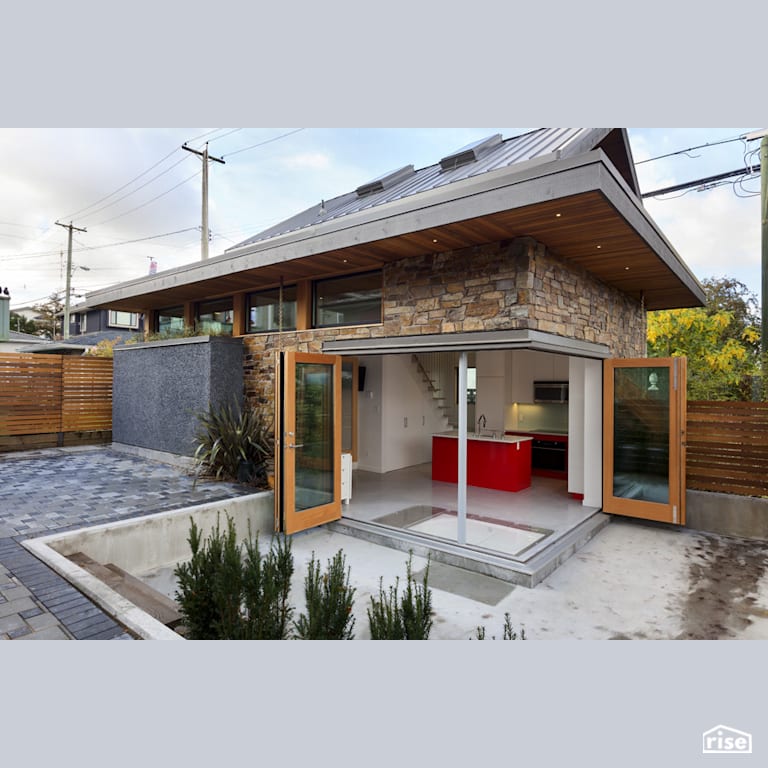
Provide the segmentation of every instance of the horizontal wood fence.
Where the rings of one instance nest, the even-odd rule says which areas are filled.
[[[102,442],[111,440],[113,364],[109,358],[32,354],[18,354],[0,353],[0,452],[39,447]]]
[[[735,402],[731,401],[715,402],[689,401],[687,424],[687,489],[713,491],[749,496],[768,496],[768,402]]]

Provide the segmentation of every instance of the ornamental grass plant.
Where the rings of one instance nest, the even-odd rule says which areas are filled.
[[[199,427],[196,436],[198,445],[194,454],[198,477],[202,476],[213,477],[218,480],[245,482],[264,489],[268,488],[267,475],[268,467],[274,456],[274,441],[271,427],[257,410],[248,407],[241,409],[228,403],[218,406],[212,406],[204,413],[198,415]]]

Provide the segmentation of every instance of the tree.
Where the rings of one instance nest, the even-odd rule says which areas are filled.
[[[648,312],[648,355],[657,357],[684,356],[688,357],[688,398],[692,400],[751,400],[753,396],[753,383],[760,374],[760,337],[757,310],[757,301],[744,284],[730,278],[704,280],[706,306],[699,308]]]
[[[37,324],[38,328],[46,338],[53,339],[57,338],[57,332],[61,327],[62,321],[57,317],[64,311],[64,301],[55,293],[49,297],[47,301],[34,306],[35,311],[39,314],[41,318]]]
[[[10,330],[33,335],[37,335],[39,331],[38,327],[35,321],[27,318],[11,310],[10,315]]]

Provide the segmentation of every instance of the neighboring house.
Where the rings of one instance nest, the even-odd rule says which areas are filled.
[[[26,348],[31,347],[36,349],[50,343],[49,340],[30,334],[13,331],[10,331],[8,340],[4,340],[0,339],[0,352],[11,352],[30,351]]]
[[[94,346],[104,340],[113,340],[119,338],[124,341],[136,335],[143,334],[144,327],[142,314],[138,313],[92,307],[87,304],[81,304],[72,308],[70,312],[70,337],[66,343],[90,346]]]
[[[20,347],[45,344],[47,340],[34,335],[12,330],[11,326],[10,311],[10,297],[5,293],[0,292],[0,353],[13,353],[18,352]]]
[[[480,432],[506,449],[503,433],[528,433],[534,469],[557,483],[552,493],[594,512],[616,497],[622,514],[681,523],[677,391],[681,371],[675,362],[646,364],[646,311],[702,305],[703,289],[643,207],[625,129],[540,129],[514,138],[486,137],[421,170],[407,164],[334,199],[325,200],[213,258],[88,294],[88,308],[144,315],[148,332],[191,326],[243,338],[245,395],[254,406],[278,415],[277,471],[284,528],[291,531],[341,516],[334,484],[342,448],[349,452],[367,484],[372,476],[408,478],[386,492],[396,495],[434,458],[435,433],[451,429],[468,401],[469,432]],[[505,458],[487,458],[490,481],[509,474]],[[342,373],[343,391],[322,388],[324,369]],[[467,452],[471,480],[475,440],[469,440]],[[632,418],[635,431],[616,438]],[[670,439],[659,448],[653,437],[666,434]],[[659,411],[659,391],[667,398]],[[317,430],[310,448],[309,428]]]
[[[41,318],[39,311],[33,306],[13,307],[11,311],[23,317],[27,320],[40,320]]]

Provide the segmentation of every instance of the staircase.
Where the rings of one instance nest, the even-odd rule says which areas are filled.
[[[426,389],[431,395],[434,405],[441,413],[449,428],[457,428],[457,409],[450,396],[450,387],[446,386],[446,380],[452,368],[451,360],[443,353],[424,353],[420,355],[412,354],[412,361],[415,365]]]

